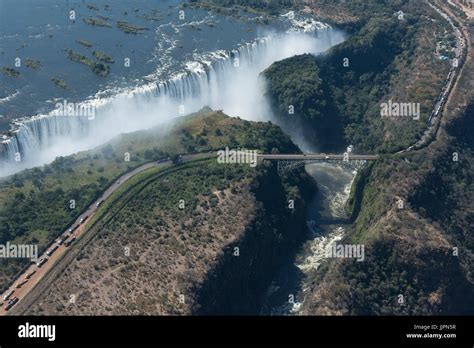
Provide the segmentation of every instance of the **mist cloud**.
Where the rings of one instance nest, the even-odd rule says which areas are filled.
[[[241,48],[225,60],[213,64],[213,68],[185,74],[168,83],[167,92],[162,88],[148,88],[138,93],[118,95],[106,104],[97,107],[94,120],[83,119],[72,122],[70,118],[64,117],[52,125],[51,116],[39,120],[33,129],[22,129],[17,137],[26,153],[22,164],[7,165],[0,174],[8,175],[25,168],[49,163],[59,156],[65,156],[103,144],[119,134],[150,128],[180,116],[180,110],[187,114],[197,111],[205,106],[221,110],[231,116],[238,116],[244,119],[255,121],[273,120],[268,100],[264,96],[265,84],[260,73],[276,61],[296,55],[307,53],[317,54],[344,40],[344,34],[331,28],[314,33],[287,33],[283,34],[265,33],[260,41]],[[302,148],[307,147],[303,139],[295,139]],[[41,143],[33,137],[43,137]],[[239,58],[239,63],[236,67],[235,58]],[[50,134],[36,134],[46,131]],[[103,100],[94,102],[103,104]],[[45,141],[44,136],[50,137]],[[23,127],[30,128],[29,124]]]

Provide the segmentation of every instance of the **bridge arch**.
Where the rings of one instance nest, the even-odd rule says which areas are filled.
[[[281,176],[286,174],[297,168],[302,167],[308,164],[321,163],[329,163],[345,168],[352,170],[358,170],[362,168],[367,162],[366,160],[354,160],[342,161],[332,160],[310,159],[292,159],[288,160],[277,160],[277,170],[279,175]]]

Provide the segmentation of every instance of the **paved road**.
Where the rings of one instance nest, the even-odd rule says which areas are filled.
[[[21,301],[34,287],[55,264],[58,259],[68,251],[63,243],[49,258],[45,253],[39,257],[42,258],[48,257],[48,261],[39,268],[33,263],[24,274],[27,274],[36,271],[27,282],[19,288],[15,288],[16,284],[24,280],[24,275],[15,280],[5,292],[1,295],[0,302],[3,302],[3,296],[10,291],[15,290],[12,296],[16,297]],[[324,154],[264,154],[258,155],[258,159],[273,160],[327,160],[344,161],[344,155]],[[165,161],[160,163],[156,162],[148,163],[136,168],[120,177],[113,185],[106,189],[98,201],[106,200],[120,187],[133,176],[145,170],[162,165],[170,164],[170,161]],[[94,216],[98,208],[95,201],[77,219],[70,227],[79,226],[73,233],[78,238],[87,232],[87,224],[90,218]],[[358,160],[373,161],[378,159],[378,155],[359,155],[349,154],[349,160]],[[400,153],[412,150],[417,145],[426,145],[426,137],[422,137],[424,138],[416,144],[404,150],[400,151]],[[460,65],[451,78],[447,82],[447,86],[454,81],[462,67]],[[452,91],[452,88],[443,88],[443,97],[445,101]],[[189,161],[203,155],[189,155],[183,157],[183,162]],[[2,304],[0,311],[0,315],[5,315],[4,304]],[[433,122],[431,122],[427,131],[431,132],[433,128]],[[88,218],[84,223],[80,224],[80,220],[87,216]],[[63,236],[68,236],[68,228],[59,238]],[[448,14],[444,13],[449,18]],[[213,156],[208,154],[206,156]]]
[[[56,244],[56,240],[38,259],[45,258],[49,259],[40,268],[33,262],[28,268],[20,277],[15,280],[3,294],[1,294],[0,302],[3,302],[0,308],[0,316],[8,313],[4,308],[7,302],[3,300],[4,295],[13,290],[14,292],[11,298],[15,297],[19,299],[13,308],[27,296],[30,292],[41,280],[45,276],[47,272],[53,268],[58,260],[67,252],[68,248],[63,244],[58,247],[50,257],[46,253]],[[123,175],[109,187],[105,190],[100,198],[89,206],[76,220],[73,224],[66,229],[58,238],[65,237],[71,238],[72,234],[78,239],[87,232],[87,225],[99,208],[96,203],[102,201],[106,201],[117,189],[121,187],[131,178],[135,175],[153,167],[163,166],[172,164],[171,160],[162,160],[164,161],[152,162],[142,165]],[[182,162],[187,162],[193,160],[215,156],[215,154],[209,153],[207,154],[202,154],[186,155],[182,157]],[[35,272],[28,281],[19,288],[16,288],[16,284],[25,280],[24,275],[32,273]],[[69,228],[73,228],[79,226],[71,233],[69,233]],[[87,217],[87,218],[81,225],[80,221]],[[74,243],[69,247],[74,247]]]
[[[461,72],[465,63],[465,59],[468,55],[468,42],[465,33],[456,26],[455,21],[457,18],[449,11],[444,7],[438,7],[426,0],[427,4],[442,16],[449,24],[453,31],[453,34],[456,39],[455,57],[458,61],[458,66],[452,66],[446,79],[445,78],[445,83],[439,95],[428,121],[428,126],[419,140],[405,149],[398,151],[397,154],[400,154],[423,148],[427,146],[437,137],[439,128],[443,114],[443,110],[446,110],[446,105],[449,101],[456,87]],[[462,22],[458,21],[462,29]]]
[[[344,154],[331,154],[309,153],[304,154],[259,154],[257,157],[262,160],[331,160],[344,161]],[[348,159],[351,160],[357,160],[374,161],[378,159],[378,155],[363,155],[349,154]]]

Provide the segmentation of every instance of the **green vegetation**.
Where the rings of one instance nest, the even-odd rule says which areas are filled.
[[[299,150],[280,129],[270,123],[253,123],[235,118],[229,118],[222,113],[204,109],[203,111],[180,119],[174,124],[119,136],[107,144],[93,150],[66,157],[59,157],[52,163],[43,167],[26,170],[0,182],[0,243],[37,243],[42,251],[55,238],[79,215],[81,211],[99,197],[99,194],[122,174],[144,163],[185,153],[198,152],[207,152],[228,146],[234,148],[239,146],[269,152],[274,148],[284,149],[290,152],[295,152]],[[17,260],[9,261],[1,267],[0,280],[1,289],[10,278],[21,270],[25,263]],[[123,157],[126,152],[130,153],[130,161],[126,162]],[[70,208],[70,200],[75,200],[75,209]]]
[[[20,76],[20,72],[14,69],[6,67],[0,67],[0,72],[3,73],[8,76],[18,78]]]
[[[55,78],[50,79],[52,80],[55,85],[63,89],[68,89],[67,85],[65,81],[66,80]]]
[[[135,34],[135,35],[143,32],[149,30],[149,28],[144,27],[140,27],[129,23],[125,21],[119,21],[121,20],[117,21],[117,27],[124,32],[128,34]]]
[[[65,53],[66,52],[69,59],[80,63],[89,66],[93,72],[100,76],[104,77],[108,76],[109,72],[109,66],[105,64],[95,62],[85,56],[70,49],[65,49]]]
[[[426,175],[423,181],[409,197],[409,201],[423,217],[439,223],[454,245],[458,246],[461,255],[460,260],[468,274],[468,279],[474,279],[474,270],[468,266],[474,264],[474,237],[469,226],[472,226],[474,215],[472,209],[474,205],[474,139],[472,135],[474,131],[474,100],[471,101],[462,114],[448,124],[447,131],[451,137],[447,147],[441,150],[436,151],[432,166],[433,170],[426,169]],[[453,161],[453,153],[461,154],[461,160]]]
[[[365,262],[330,263],[316,281],[334,294],[323,300],[316,294],[311,309],[317,313],[319,308],[330,306],[350,315],[429,315],[472,314],[474,299],[474,286],[472,270],[474,243],[470,228],[473,220],[474,190],[473,180],[474,166],[474,143],[470,135],[474,130],[474,102],[471,102],[463,113],[449,123],[447,129],[449,136],[434,143],[428,148],[402,156],[386,156],[358,176],[349,203],[353,212],[359,210],[356,221],[345,242],[365,245]],[[462,154],[462,159],[453,162],[453,153]],[[400,305],[397,298],[401,293],[404,297],[404,304]]]
[[[311,127],[300,127],[305,130],[303,135],[325,148],[329,147],[334,148],[341,144],[341,135],[342,130],[341,123],[333,107],[326,102],[331,98],[328,92],[328,87],[323,85],[323,80],[319,77],[320,69],[314,56],[310,55],[304,55],[291,58],[275,63],[268,69],[264,73],[268,83],[268,93],[278,114],[292,122],[304,120],[305,125],[310,123]],[[291,108],[295,109],[290,111]]]
[[[346,204],[346,210],[347,214],[353,222],[358,216],[362,205],[362,200],[365,188],[368,181],[370,177],[373,166],[374,165],[370,164],[363,168],[357,174],[352,185],[350,194]]]
[[[25,65],[29,68],[36,70],[40,68],[41,64],[40,61],[31,59],[32,58],[26,58],[25,61]]]
[[[309,304],[308,313],[319,314],[320,308],[330,308],[340,314],[361,315],[429,315],[472,314],[474,299],[474,287],[472,270],[474,241],[470,233],[474,192],[474,187],[472,178],[474,158],[472,149],[456,142],[445,147],[441,144],[406,156],[406,161],[397,156],[386,157],[358,175],[349,203],[357,215],[357,220],[342,243],[349,244],[362,244],[365,248],[365,262],[346,260],[340,262],[330,261],[312,281],[320,285]],[[473,122],[466,122],[467,118],[455,126],[465,130],[473,128]],[[452,153],[456,151],[464,153],[462,162],[452,162]],[[321,291],[329,291],[331,295],[321,298]],[[403,306],[399,302],[399,294],[403,295]],[[403,206],[399,206],[400,198]]]
[[[474,243],[469,227],[472,223],[472,211],[474,192],[472,176],[474,159],[473,147],[467,147],[457,140],[444,149],[440,146],[431,149],[431,153],[425,152],[409,157],[410,163],[396,164],[392,161],[379,165],[366,183],[363,203],[352,238],[352,242],[365,244],[370,253],[366,262],[346,264],[343,271],[344,279],[351,279],[357,286],[351,290],[350,306],[355,314],[385,315],[390,314],[472,314],[474,299],[474,287],[472,270]],[[390,186],[390,182],[399,182],[402,177],[417,179],[406,189],[410,193],[403,209],[394,209],[397,197],[401,196],[400,190]],[[452,128],[462,127],[464,135],[467,129],[472,129],[474,123],[466,117]],[[452,152],[463,152],[463,160],[457,163],[452,161]],[[401,293],[405,298],[405,305],[401,306],[394,300]],[[385,215],[395,214],[396,219],[386,220]]]
[[[88,17],[84,17],[86,18],[83,18],[84,23],[89,24],[87,25],[95,26],[111,28],[112,26],[111,24],[107,23],[104,19],[100,18]]]
[[[63,310],[71,314],[86,314],[91,308],[93,313],[142,314],[243,313],[256,310],[260,296],[254,296],[265,291],[277,268],[305,234],[304,219],[305,203],[297,193],[311,195],[314,185],[301,169],[285,180],[278,176],[274,166],[261,166],[257,170],[245,165],[220,165],[213,158],[185,163],[167,168],[153,168],[138,174],[128,181],[105,202],[91,221],[86,239],[94,241],[85,246],[64,272],[71,275],[48,293],[41,306],[31,306],[30,312],[46,314]],[[90,299],[88,306],[58,307],[63,289],[81,279],[81,291],[86,291],[99,274],[105,274],[103,292],[113,291],[120,300],[112,307],[104,304],[101,299]],[[129,299],[137,283],[145,293],[153,292],[153,298],[146,302]],[[131,257],[116,252],[115,245],[134,245]],[[173,300],[180,294],[185,294],[189,300],[184,307]],[[293,211],[287,209],[288,198],[296,199],[297,205]],[[245,252],[238,258],[231,256],[235,245]],[[147,255],[147,262],[143,263],[138,255]],[[247,272],[237,272],[244,266]],[[243,289],[236,284],[247,284]],[[132,278],[135,282],[122,282]],[[117,281],[121,281],[123,286],[117,286]],[[173,272],[167,271],[174,264]],[[179,267],[184,264],[193,267]],[[182,199],[184,206],[178,205]]]
[[[136,15],[137,18],[153,21],[159,21],[163,18],[155,15],[144,14],[142,15]],[[155,12],[152,13],[155,14]]]
[[[312,5],[325,16],[328,11],[335,20],[347,23],[352,35],[343,43],[332,48],[325,54],[317,57],[306,55],[291,58],[274,64],[264,72],[274,109],[285,123],[300,123],[307,130],[307,139],[317,140],[327,151],[338,150],[331,141],[335,134],[326,137],[321,127],[327,123],[339,132],[340,148],[352,143],[358,152],[388,153],[378,161],[358,174],[348,202],[348,209],[355,222],[342,242],[365,245],[366,260],[362,262],[347,260],[330,260],[311,276],[310,283],[315,287],[305,309],[306,314],[390,315],[413,314],[472,314],[474,287],[472,267],[474,243],[469,234],[472,218],[473,194],[472,177],[473,169],[472,140],[463,134],[471,134],[472,124],[466,121],[474,108],[469,108],[458,124],[452,126],[453,138],[443,137],[426,149],[401,156],[389,154],[412,145],[426,128],[427,121],[450,65],[441,63],[436,55],[440,35],[445,36],[446,24],[426,6],[417,8],[405,1],[390,2],[384,1],[371,2],[355,0],[350,2],[315,0]],[[421,103],[421,120],[380,118],[380,103],[389,101]],[[463,160],[458,163],[452,161],[452,152],[463,153]],[[395,14],[399,10],[405,11],[404,20],[399,20]],[[289,105],[295,106],[295,115],[288,114]],[[448,34],[442,44],[452,45]],[[404,305],[397,303],[401,293],[404,297]],[[454,247],[459,249],[459,256],[453,256]],[[434,23],[427,15],[437,19]],[[404,208],[397,208],[401,201]]]
[[[93,45],[93,44],[86,40],[76,40],[76,42],[88,48],[92,47]]]
[[[113,57],[109,56],[103,52],[99,51],[93,51],[92,53],[96,59],[97,59],[104,62],[109,63],[114,63]]]
[[[400,253],[395,240],[378,241],[369,246],[371,251],[366,262],[347,262],[342,272],[345,279],[350,279],[353,286],[350,305],[353,309],[351,314],[356,315],[424,315],[456,313],[461,314],[467,314],[466,302],[455,297],[446,302],[444,301],[446,282],[453,281],[455,295],[468,294],[473,291],[467,286],[458,263],[455,258],[447,256],[443,250],[427,250],[426,254],[419,254],[419,264],[407,262],[406,256]],[[399,294],[403,294],[404,305],[398,304]],[[436,272],[432,272],[432,268],[436,268]]]
[[[86,6],[88,9],[93,9],[91,10],[99,11],[99,8],[93,5],[90,4]]]
[[[359,151],[393,152],[409,146],[419,138],[426,127],[426,123],[442,84],[444,74],[449,67],[436,61],[433,56],[434,42],[427,42],[428,32],[426,28],[427,20],[416,12],[401,21],[391,13],[381,16],[368,19],[362,28],[341,44],[334,47],[325,54],[317,57],[306,55],[291,58],[275,63],[263,73],[269,83],[267,92],[271,99],[276,112],[283,121],[290,123],[301,123],[307,131],[308,138],[321,145],[323,149],[331,151],[338,150],[349,144],[354,144]],[[420,103],[421,107],[421,118],[417,122],[410,118],[381,118],[380,113],[380,104],[390,99],[394,101]],[[425,70],[424,77],[414,76],[410,77],[410,71]],[[290,104],[295,107],[295,115],[288,115]],[[406,88],[406,78],[414,81]]]
[[[202,8],[215,11],[215,12],[233,16],[239,16],[243,12],[249,12],[261,15],[270,15],[275,16],[280,14],[283,9],[288,8],[296,9],[297,8],[293,0],[270,0],[266,1],[256,0],[189,0],[189,6]]]

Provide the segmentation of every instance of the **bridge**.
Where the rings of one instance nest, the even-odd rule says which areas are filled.
[[[370,161],[374,161],[378,159],[378,155],[357,155],[349,153],[341,154],[332,154],[310,153],[304,154],[258,154],[257,157],[262,160],[323,160],[346,161],[357,160]]]
[[[343,154],[306,153],[304,154],[258,154],[257,159],[261,161],[278,161],[278,174],[281,175],[285,174],[298,167],[313,163],[330,162],[340,162],[341,165],[351,167],[349,168],[357,169],[363,166],[367,161],[376,161],[379,157],[378,155],[360,154],[354,154],[347,152]]]

